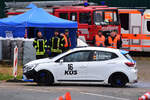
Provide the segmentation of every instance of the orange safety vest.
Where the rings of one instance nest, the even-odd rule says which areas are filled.
[[[96,46],[98,46],[102,45],[104,47],[105,46],[104,41],[105,43],[105,38],[102,34],[101,37],[98,35],[96,35],[95,38],[95,42]]]
[[[69,47],[71,47],[71,42],[69,37],[69,41],[67,40],[67,36],[66,35],[62,35],[64,36],[65,43],[64,47]],[[69,46],[68,45],[68,41],[69,43],[70,42]]]
[[[117,35],[113,41],[111,36],[108,37],[108,41],[110,45],[111,44],[112,45],[108,47],[113,48],[117,48],[117,41],[120,40],[120,35]]]

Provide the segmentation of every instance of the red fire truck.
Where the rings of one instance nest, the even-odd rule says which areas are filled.
[[[89,45],[93,39],[93,35],[94,37],[96,33],[97,35],[98,30],[102,30],[106,38],[107,38],[111,30],[116,30],[118,31],[118,35],[119,33],[120,35],[121,27],[119,20],[118,13],[118,9],[116,8],[111,8],[107,6],[73,6],[59,6],[55,7],[52,7],[45,10],[52,14],[58,17],[69,20],[73,21],[77,21],[78,23],[78,29],[79,37],[80,35],[83,39],[84,37],[87,43],[88,41]],[[22,11],[18,11],[20,10],[13,12],[8,12],[9,17],[10,16],[20,14],[24,12]]]
[[[119,20],[118,13],[118,9],[116,8],[111,8],[107,6],[86,6],[88,7],[80,6],[69,6],[67,7],[55,7],[53,10],[53,15],[54,15],[61,18],[69,20],[76,21],[78,22],[78,28],[79,36],[84,36],[86,42],[91,43],[92,39],[93,41],[93,35],[94,37],[96,33],[97,35],[98,30],[102,30],[106,38],[107,38],[111,30],[116,30],[118,31],[118,35],[119,33],[120,35],[121,27]]]

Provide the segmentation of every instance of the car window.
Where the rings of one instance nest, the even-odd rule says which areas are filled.
[[[71,14],[70,12],[70,20],[75,21],[77,21],[77,13],[76,12],[72,12]]]
[[[149,28],[150,24],[150,21],[147,21],[147,29],[149,33],[150,31],[150,26]]]
[[[128,54],[123,54],[128,60],[133,61],[132,57],[127,53]]]
[[[118,57],[115,53],[103,51],[95,51],[94,53],[95,57],[93,57],[94,60],[97,61],[103,61],[113,59]],[[95,58],[96,59],[94,59],[94,58]]]
[[[78,51],[80,52],[75,52],[68,55],[64,57],[63,56],[63,61],[66,62],[79,62],[90,61],[91,59],[90,60],[91,56],[90,56],[92,52],[90,51]]]

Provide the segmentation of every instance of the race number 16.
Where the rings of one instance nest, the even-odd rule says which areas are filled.
[[[69,71],[73,70],[73,64],[68,64],[68,71]]]

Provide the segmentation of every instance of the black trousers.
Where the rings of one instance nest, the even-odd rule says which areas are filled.
[[[54,57],[60,54],[61,53],[51,52],[50,57]]]
[[[68,51],[70,48],[69,47],[65,48],[65,47],[61,50],[64,52]]]
[[[47,57],[44,55],[36,55],[36,59],[41,59]]]

